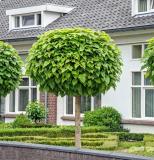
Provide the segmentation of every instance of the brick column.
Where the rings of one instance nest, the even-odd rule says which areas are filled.
[[[48,93],[48,98],[47,96],[48,100],[47,102],[48,114],[48,123],[56,124],[57,122],[57,97],[54,95],[50,93]],[[40,93],[40,100],[44,105],[45,103],[45,93]]]

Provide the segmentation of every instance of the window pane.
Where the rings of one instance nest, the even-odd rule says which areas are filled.
[[[73,114],[73,97],[71,96],[66,96],[66,114]]]
[[[146,89],[145,92],[145,117],[154,117],[154,89]]]
[[[81,113],[83,113],[87,111],[90,111],[91,109],[91,97],[87,97],[83,96],[81,98]]]
[[[144,85],[152,85],[149,78],[144,78]]]
[[[132,49],[132,59],[137,59],[142,57],[142,45],[134,45]]]
[[[150,0],[150,9],[154,9],[154,0]]]
[[[41,25],[41,14],[37,14],[37,25]]]
[[[34,21],[34,15],[29,15],[25,16],[22,16],[22,25],[25,26],[30,26],[35,24]]]
[[[133,72],[132,75],[132,85],[141,85],[141,72]]]
[[[5,113],[5,97],[0,97],[0,112],[1,114]]]
[[[32,86],[37,86],[36,82],[32,80],[31,83]]]
[[[141,116],[141,88],[133,88],[132,91],[132,117],[136,118],[140,118]]]
[[[97,94],[94,98],[94,109],[100,108],[101,106],[101,94]]]
[[[24,62],[25,62],[28,55],[29,54],[19,54],[19,55],[23,61]]]
[[[14,91],[10,93],[9,104],[9,112],[15,112],[15,91]]]
[[[15,18],[15,28],[21,27],[20,26],[20,18],[21,17],[17,16]]]
[[[20,86],[29,86],[29,78],[23,78],[20,84]]]
[[[138,12],[143,12],[147,11],[147,0],[138,0]]]
[[[36,101],[37,99],[37,89],[36,88],[32,88],[31,91],[31,101]]]
[[[27,89],[20,89],[19,92],[19,111],[25,111],[25,109],[29,101],[29,90]]]

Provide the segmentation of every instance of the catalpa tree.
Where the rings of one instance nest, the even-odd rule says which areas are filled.
[[[154,38],[153,38],[149,40],[148,41],[148,45],[146,49],[143,57],[142,60],[143,66],[142,64],[142,69],[146,71],[145,73],[146,78],[149,78],[152,84],[154,84]]]
[[[64,29],[58,29],[49,31],[41,35],[36,43],[32,47],[29,54],[27,61],[27,74],[39,84],[41,90],[53,93],[57,95],[65,96],[66,95],[75,97],[76,104],[75,115],[75,123],[76,127],[75,136],[76,147],[81,148],[80,110],[81,96],[94,96],[99,93],[104,93],[110,89],[111,87],[116,88],[116,82],[119,81],[121,70],[122,63],[119,49],[117,47],[112,41],[108,34],[104,32],[92,31],[94,30],[83,28],[66,28]]]
[[[23,63],[20,57],[17,52],[12,46],[7,43],[0,41],[0,97],[3,96],[5,97],[7,94],[16,89],[20,82],[22,73],[22,67]]]

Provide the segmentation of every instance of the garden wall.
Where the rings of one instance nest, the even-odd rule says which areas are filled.
[[[150,158],[138,157],[133,156],[129,155],[125,155],[117,153],[109,152],[104,152],[85,150],[80,150],[73,148],[58,147],[45,145],[28,144],[12,142],[0,142],[0,160],[150,160]]]

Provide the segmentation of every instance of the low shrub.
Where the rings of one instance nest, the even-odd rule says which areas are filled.
[[[56,137],[74,137],[75,133],[75,127],[69,126],[71,127],[66,126],[68,127],[61,127],[45,128],[22,128],[8,129],[4,129],[0,130],[0,136],[42,136],[55,138]],[[82,131],[83,135],[85,133],[93,133],[95,129],[95,132],[103,132],[104,128],[105,127],[98,127],[98,131],[96,128],[97,127],[82,127]]]
[[[84,121],[83,122],[85,126],[105,126],[109,128],[113,131],[117,131],[121,130],[121,116],[119,112],[113,108],[111,107],[103,107],[103,108],[95,110],[95,111],[86,112],[84,117]]]
[[[28,118],[28,117],[22,114],[20,115],[18,115],[12,124],[12,127],[15,128],[25,128],[25,126],[31,126],[32,124],[32,123]]]
[[[126,132],[120,132],[116,134],[119,136],[119,140],[124,141],[143,141],[144,137],[144,134],[128,133]]]
[[[30,120],[31,119],[33,122],[37,123],[40,122],[44,119],[46,114],[45,110],[45,106],[41,103],[37,101],[33,102],[30,102],[26,108],[26,114]]]
[[[0,129],[11,128],[12,128],[12,123],[10,123],[0,122]]]

